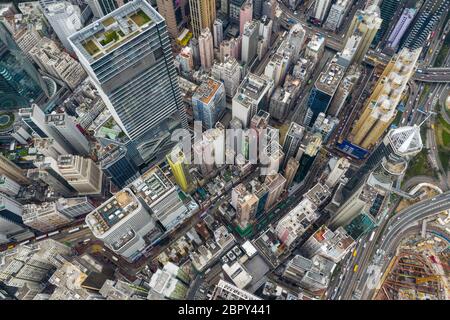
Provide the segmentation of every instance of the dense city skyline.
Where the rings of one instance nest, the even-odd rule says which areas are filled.
[[[450,178],[450,0],[308,0],[43,0],[0,2],[0,300],[449,300]],[[188,303],[178,314],[191,314]]]

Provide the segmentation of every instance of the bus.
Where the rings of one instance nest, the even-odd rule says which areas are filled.
[[[358,265],[357,263],[354,267],[353,272],[355,272],[355,274],[358,270]]]
[[[353,251],[353,257],[356,257],[357,253],[357,251],[355,248]]]
[[[370,243],[373,239],[375,234],[375,230],[374,230],[371,235],[369,239],[369,241]]]

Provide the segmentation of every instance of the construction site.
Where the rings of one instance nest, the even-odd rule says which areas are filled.
[[[381,280],[381,285],[375,295],[375,300],[448,300],[450,296],[449,283],[448,284],[450,269],[449,264],[450,251],[448,234],[441,229],[431,225],[426,232],[426,237],[416,235],[403,240],[396,252]]]

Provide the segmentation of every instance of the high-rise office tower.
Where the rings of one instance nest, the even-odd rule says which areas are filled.
[[[156,0],[158,11],[164,18],[166,22],[168,31],[171,37],[175,39],[179,36],[181,31],[186,27],[189,18],[188,5],[187,7],[188,0],[172,1],[174,0]]]
[[[110,13],[118,8],[124,4],[130,1],[131,0],[86,0],[86,2],[89,6],[90,7],[95,18],[100,18]]]
[[[416,64],[421,52],[421,48],[412,51],[408,49],[404,48],[398,55],[393,57],[386,67],[378,81],[371,95],[367,101],[363,112],[354,125],[349,138],[350,142],[367,150],[375,146],[378,141],[395,118],[397,112],[396,108],[400,100],[409,80],[416,70]]]
[[[105,174],[109,177],[116,187],[121,188],[125,187],[129,183],[139,176],[139,170],[132,157],[132,153],[130,152],[126,146],[120,145],[109,145],[103,153],[100,159],[101,168]]]
[[[214,126],[219,120],[225,110],[226,106],[224,85],[220,82],[210,78],[203,82],[197,88],[192,97],[192,102],[194,118],[195,121],[201,121],[204,128],[210,129],[214,128]]]
[[[100,194],[102,191],[102,186],[103,174],[99,167],[90,159],[72,155],[63,155],[58,158],[58,167],[59,171],[63,177],[80,195],[91,194]]]
[[[198,38],[204,28],[208,28],[213,31],[213,23],[216,18],[216,8],[215,4],[216,4],[214,0],[189,0],[190,13],[192,32],[193,30],[194,37]]]
[[[46,17],[59,39],[63,45],[68,51],[73,52],[72,46],[70,44],[68,40],[69,37],[82,28],[81,16],[81,12],[79,6],[73,5],[67,1],[62,1],[49,4],[44,11]]]
[[[187,192],[192,186],[192,178],[189,171],[189,165],[187,162],[188,160],[183,152],[180,147],[180,146],[176,145],[169,155],[167,155],[167,160],[171,169],[172,173],[174,176],[176,182],[180,187],[183,191]]]
[[[328,14],[331,4],[332,1],[330,0],[316,0],[314,4],[314,18],[318,20],[322,23],[326,21],[325,20]]]
[[[283,166],[284,167],[287,163],[289,159],[296,156],[300,147],[301,142],[303,138],[305,129],[304,127],[292,121],[286,134],[283,146],[283,151],[285,155]]]
[[[91,230],[95,237],[101,240],[114,252],[131,261],[140,256],[141,254],[140,250],[144,249],[146,245],[146,235],[151,234],[155,235],[159,233],[155,220],[144,207],[143,205],[129,188],[123,189],[95,210],[86,216],[86,223]]]
[[[143,161],[149,162],[164,157],[174,144],[170,139],[171,132],[182,126],[187,127],[186,115],[182,101],[166,26],[163,17],[145,1],[137,0],[128,3],[70,37],[70,41],[81,63],[91,77],[105,103],[116,121],[133,143]],[[125,58],[127,64],[122,63]]]
[[[336,160],[336,158],[332,158],[329,163],[330,171],[325,181],[325,185],[330,189],[334,188],[350,167],[350,163],[347,158],[343,157],[340,158]]]
[[[53,158],[49,157],[39,156],[33,163],[36,168],[30,169],[28,170],[27,175],[30,179],[43,183],[49,186],[56,192],[65,197],[70,197],[74,195],[76,191],[64,178],[58,168],[57,160]]]
[[[410,159],[422,150],[423,145],[420,133],[420,127],[416,126],[407,126],[390,130],[381,142],[370,155],[365,162],[351,178],[346,185],[343,191],[344,197],[348,197],[357,187],[361,182],[365,180],[366,175],[382,163],[383,159],[391,159],[398,163],[403,162],[402,159],[407,161]],[[405,166],[403,163],[401,167]]]
[[[314,87],[311,91],[307,102],[308,110],[303,123],[308,126],[312,126],[320,113],[326,113],[345,73],[346,67],[340,63],[338,54],[336,55],[321,73],[314,84]]]
[[[213,30],[214,46],[215,48],[219,48],[220,46],[220,44],[223,40],[223,24],[222,20],[218,19],[215,19],[213,26]]]
[[[375,36],[374,40],[373,41],[374,45],[379,45],[377,44],[381,41],[385,34],[388,30],[393,18],[396,13],[399,6],[401,2],[401,0],[384,0],[381,2],[380,9],[380,16],[382,20],[383,20],[380,28]],[[371,6],[367,6],[366,8],[370,7]]]
[[[354,247],[355,243],[354,239],[341,227],[334,232],[324,225],[319,229],[302,245],[301,250],[302,254],[307,258],[311,258],[318,254],[337,263]]]
[[[241,58],[241,62],[249,64],[257,57],[257,53],[259,34],[259,26],[260,24],[258,20],[252,20],[245,24],[242,36]]]
[[[209,28],[206,28],[201,31],[200,37],[199,35],[198,39],[199,43],[199,48],[201,67],[205,70],[209,70],[212,66],[214,58],[213,39],[211,32]]]
[[[3,109],[9,109],[12,105],[15,107],[27,107],[33,102],[37,102],[46,97],[50,97],[48,85],[31,61],[23,52],[16,42],[13,36],[4,23],[0,20],[0,55],[1,59],[0,68],[0,93],[2,97],[0,101],[0,107]]]
[[[77,127],[74,118],[65,113],[59,113],[57,114],[51,114],[46,116],[46,121],[47,129],[53,139],[67,150],[70,150],[74,154],[88,155],[90,152],[90,145],[88,140],[81,132]]]
[[[401,16],[395,25],[389,36],[387,40],[386,45],[394,50],[398,48],[400,42],[414,19],[418,9],[412,8],[405,8],[403,11]]]
[[[252,1],[247,0],[242,6],[240,9],[239,19],[240,33],[241,34],[243,34],[244,30],[244,27],[246,23],[252,20],[253,14],[253,5]]]
[[[363,59],[369,48],[377,32],[380,28],[383,20],[380,17],[380,12],[378,6],[372,6],[364,10],[358,10],[355,14],[348,30],[345,38],[345,42],[349,41],[351,37],[356,35],[361,37],[361,40],[355,53],[352,60],[359,64]]]
[[[25,176],[25,172],[19,167],[11,161],[2,155],[0,155],[0,175],[4,175],[10,179],[20,184],[29,184],[30,180]]]

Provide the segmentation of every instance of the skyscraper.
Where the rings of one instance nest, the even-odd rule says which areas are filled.
[[[20,184],[26,184],[30,183],[30,181],[25,175],[21,168],[18,167],[18,166],[2,155],[0,155],[0,175],[4,175],[16,182]]]
[[[89,194],[100,194],[102,190],[102,183],[103,173],[95,163],[91,159],[78,156],[68,155],[63,155],[58,158],[58,168],[61,174],[64,178],[80,195]]]
[[[390,130],[383,140],[369,156],[366,161],[350,179],[343,190],[344,197],[348,197],[365,179],[367,174],[381,164],[383,159],[404,159],[408,160],[418,153],[422,150],[423,145],[420,133],[420,127],[416,126],[406,126]]]
[[[361,39],[352,60],[359,64],[363,59],[369,48],[377,32],[380,28],[383,20],[380,17],[380,12],[379,8],[375,4],[364,10],[358,10],[353,18],[352,22],[348,30],[346,35],[345,42],[349,41],[352,36],[356,36],[361,37]]]
[[[114,118],[134,144],[143,160],[147,162],[160,159],[166,155],[174,143],[170,141],[171,132],[182,126],[187,127],[187,121],[178,83],[165,21],[160,14],[145,1],[137,0],[126,4],[70,37],[70,41],[81,63],[93,80],[100,94]],[[126,60],[126,64],[121,63]]]
[[[167,160],[171,169],[172,173],[174,176],[176,182],[180,187],[183,191],[187,192],[191,186],[192,182],[192,179],[189,172],[189,164],[187,164],[187,159],[180,147],[177,145],[167,157]]]
[[[5,195],[0,193],[0,234],[6,235],[7,239],[9,236],[24,230],[24,227],[22,219],[23,206],[19,203],[13,199],[8,197]],[[0,238],[0,244],[2,241]]]
[[[119,7],[126,3],[130,1],[131,0],[86,0],[86,2],[90,7],[95,18],[99,18],[110,13]],[[40,1],[44,1],[46,0],[42,0]]]
[[[90,145],[88,140],[81,132],[77,127],[74,118],[65,113],[59,113],[55,114],[51,114],[46,116],[47,129],[53,139],[67,150],[69,150],[74,154],[88,155],[90,152]]]
[[[417,61],[421,52],[421,48],[412,51],[408,49],[404,48],[398,55],[393,57],[383,72],[366,104],[364,111],[354,125],[349,138],[352,143],[367,150],[375,146],[378,141],[395,118],[397,112],[396,108],[400,100],[408,82],[415,71]]]
[[[283,151],[285,155],[283,166],[284,167],[287,163],[289,159],[296,156],[298,151],[304,134],[305,128],[294,122],[291,123],[286,134],[283,146]]]
[[[213,23],[216,18],[216,9],[214,0],[189,0],[190,11],[191,25],[194,37],[198,38],[204,28],[208,28],[213,31]]]

